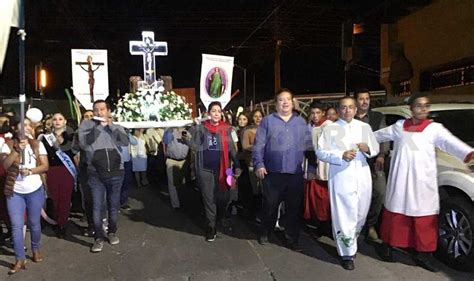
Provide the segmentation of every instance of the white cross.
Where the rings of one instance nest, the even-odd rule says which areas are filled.
[[[154,32],[148,31],[142,31],[142,41],[129,41],[130,51],[132,55],[143,55],[144,75],[144,81],[148,87],[152,88],[156,87],[155,83],[156,79],[155,56],[159,55],[162,56],[167,56],[168,53],[167,42],[154,41]]]

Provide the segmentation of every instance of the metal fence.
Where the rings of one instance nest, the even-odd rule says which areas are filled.
[[[335,107],[340,99],[344,97],[346,93],[321,93],[323,94],[301,95],[295,95],[294,97],[295,109],[299,111],[302,116],[307,117],[309,112],[308,113],[310,104],[314,101],[319,101],[328,106],[326,107]],[[256,104],[252,104],[246,109],[250,111],[254,109],[261,109],[267,115],[270,113],[275,111],[275,103],[273,99],[267,101]],[[386,101],[386,91],[371,91],[371,107],[377,107],[385,105]]]

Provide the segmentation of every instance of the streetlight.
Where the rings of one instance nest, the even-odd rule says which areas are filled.
[[[40,64],[35,66],[35,90],[40,93],[40,97],[44,97],[44,93],[43,91],[44,89],[47,85],[47,73],[43,66],[42,61]]]
[[[47,87],[46,86],[46,71],[43,69],[41,69],[40,74],[40,84],[41,88]]]
[[[233,65],[242,70],[243,70],[244,78],[244,85],[243,89],[244,95],[244,108],[246,105],[247,87],[247,69],[237,64],[235,64]]]

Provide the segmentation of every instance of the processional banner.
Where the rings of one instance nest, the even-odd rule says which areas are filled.
[[[206,109],[211,102],[219,101],[224,108],[231,98],[231,94],[232,78],[234,62],[234,57],[223,56],[206,54],[202,54],[202,62],[200,86],[200,96],[202,103],[205,105]]]
[[[2,73],[3,65],[8,45],[11,27],[19,27],[19,22],[20,0],[2,0],[0,3],[0,73]]]
[[[73,89],[74,95],[85,109],[92,109],[93,101],[101,99],[105,100],[109,94],[108,71],[107,50],[89,49],[71,49]]]

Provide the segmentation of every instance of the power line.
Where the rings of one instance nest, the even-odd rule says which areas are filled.
[[[234,56],[237,55],[237,54],[242,46],[260,29],[270,18],[274,13],[276,13],[283,4],[285,1],[283,0],[278,6],[274,8],[272,12],[259,24],[255,30],[251,32],[237,48],[235,54],[234,52]]]

